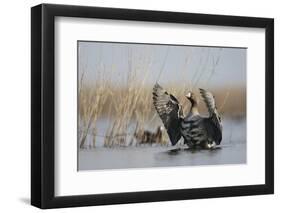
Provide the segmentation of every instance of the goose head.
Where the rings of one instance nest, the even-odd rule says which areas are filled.
[[[198,103],[197,99],[194,93],[189,91],[186,95],[186,98],[190,101],[192,105],[197,105]]]

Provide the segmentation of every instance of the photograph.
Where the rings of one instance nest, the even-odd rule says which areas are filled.
[[[168,44],[126,43],[78,40],[77,45],[77,91],[77,123],[78,171],[93,170],[143,168],[188,166],[210,166],[232,164],[247,164],[247,121],[246,106],[247,47],[232,47]]]

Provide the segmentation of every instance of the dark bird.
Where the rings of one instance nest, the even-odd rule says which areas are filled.
[[[182,136],[184,139],[184,143],[188,145],[189,148],[193,148],[198,147],[209,149],[213,148],[217,145],[219,145],[222,139],[222,130],[221,119],[217,111],[214,97],[211,92],[209,92],[203,89],[199,89],[202,97],[207,107],[209,114],[208,118],[201,116],[198,110],[198,100],[192,92],[188,92],[186,98],[190,101],[191,105],[189,112],[185,117],[183,113],[182,107],[177,99],[171,94],[170,94],[165,90],[157,83],[156,83],[153,89],[153,103],[166,129],[170,139],[172,145],[175,145],[180,139]]]
[[[165,144],[165,141],[163,139],[163,134],[164,128],[161,126],[159,126],[156,131],[157,132],[153,132],[146,130],[141,130],[135,131],[134,136],[137,140],[139,144],[151,144],[151,145],[155,143],[156,144],[161,144],[161,145]]]

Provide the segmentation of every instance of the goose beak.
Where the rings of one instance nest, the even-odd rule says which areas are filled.
[[[186,98],[190,99],[192,95],[191,91],[190,93],[189,91],[186,96]]]

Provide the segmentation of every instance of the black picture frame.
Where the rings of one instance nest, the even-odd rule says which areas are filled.
[[[148,202],[175,200],[237,196],[268,194],[274,193],[274,20],[270,18],[264,18],[233,16],[201,14],[172,12],[106,8],[98,7],[76,6],[46,4],[42,4],[31,8],[31,204],[43,209],[52,208],[114,204]],[[265,61],[265,70],[266,108],[265,113],[266,117],[265,154],[265,184],[257,185],[235,186],[231,186],[208,188],[186,189],[155,191],[121,193],[63,196],[56,197],[54,194],[55,184],[54,158],[55,124],[55,89],[54,80],[55,76],[54,59],[54,21],[56,16],[72,17],[138,21],[191,24],[246,27],[255,28],[264,28],[266,36]]]

